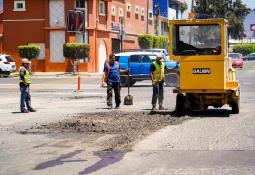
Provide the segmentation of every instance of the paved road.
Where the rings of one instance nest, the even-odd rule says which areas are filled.
[[[134,147],[134,151],[127,154],[122,161],[113,165],[109,166],[98,171],[93,174],[107,174],[111,175],[118,174],[139,174],[150,175],[167,174],[204,175],[216,175],[220,174],[239,175],[250,175],[255,174],[255,110],[254,106],[255,102],[255,66],[254,62],[246,62],[246,68],[238,71],[238,78],[241,84],[241,112],[237,115],[230,115],[219,110],[209,110],[206,114],[195,116],[195,119],[184,123],[183,125],[171,126],[165,128],[153,134],[139,143]]]
[[[255,120],[254,115],[255,109],[253,105],[255,101],[254,94],[255,84],[255,62],[246,62],[244,70],[238,70],[238,78],[241,83],[241,113],[237,115],[229,115],[227,106],[222,110],[211,110],[204,114],[196,116],[191,120],[177,126],[169,126],[155,133],[136,145],[133,151],[124,155],[108,155],[106,160],[110,165],[104,167],[101,158],[93,153],[93,149],[87,145],[92,138],[87,135],[79,135],[67,134],[63,135],[21,134],[18,131],[31,127],[35,124],[61,120],[77,113],[107,111],[105,102],[106,94],[106,89],[100,87],[100,76],[82,77],[82,90],[78,99],[75,100],[76,78],[70,77],[54,77],[33,78],[33,83],[31,90],[33,106],[38,109],[38,113],[19,114],[19,92],[17,84],[18,78],[0,78],[0,174],[14,175],[19,174],[62,174],[86,174],[90,172],[94,174],[144,174],[148,175],[159,174],[255,174],[255,158],[254,154],[255,142]],[[150,103],[151,97],[151,87],[149,81],[137,83],[135,87],[131,89],[135,104],[134,106],[121,106],[122,111],[148,111],[151,107]],[[174,110],[175,97],[170,88],[165,88],[165,104],[170,110]],[[122,99],[127,93],[127,88],[122,88]]]

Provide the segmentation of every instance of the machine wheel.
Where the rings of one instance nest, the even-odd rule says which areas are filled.
[[[239,114],[240,104],[240,88],[238,88],[238,100],[234,102],[233,101],[230,105],[232,108],[232,113],[235,114]]]
[[[176,97],[176,107],[175,109],[177,116],[181,116],[185,115],[185,98],[184,94],[178,93]]]
[[[234,102],[231,104],[232,110],[233,115],[234,114],[238,114],[239,112],[239,106],[240,108],[239,102]]]

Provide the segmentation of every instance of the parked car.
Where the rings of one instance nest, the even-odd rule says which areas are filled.
[[[251,60],[255,60],[255,53],[251,53],[247,55],[246,55],[244,59],[245,60],[249,60],[247,61]]]
[[[232,57],[232,66],[235,68],[243,68],[243,60],[244,58],[242,54],[238,53],[229,53],[228,57],[229,56],[231,59]]]
[[[128,67],[128,62],[129,60],[130,68],[130,84],[131,86],[135,84],[136,82],[137,81],[150,80],[150,67],[152,63],[156,58],[157,52],[123,52],[125,53],[120,53],[115,55],[116,61],[118,61],[121,69],[127,69]],[[166,66],[171,68],[176,66],[177,63],[172,61],[172,62],[166,58],[164,60]],[[122,74],[121,79],[121,84],[122,86],[126,86],[128,85],[127,76]],[[168,78],[166,76],[166,84],[170,86],[172,83],[168,81],[167,82]]]
[[[10,55],[1,54],[0,57],[0,75],[9,76],[10,74],[11,73],[16,71],[16,64],[13,60]]]

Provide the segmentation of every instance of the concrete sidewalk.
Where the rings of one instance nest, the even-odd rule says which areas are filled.
[[[32,77],[77,77],[77,73],[73,74],[75,73],[69,72],[33,72],[32,75]],[[102,75],[102,73],[94,73],[84,72],[80,72],[80,76],[83,77],[101,77]],[[18,72],[16,72],[9,75],[12,77],[19,77]]]

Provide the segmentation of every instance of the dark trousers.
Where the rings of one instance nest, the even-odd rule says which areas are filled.
[[[156,106],[157,100],[158,100],[159,105],[163,105],[164,93],[164,82],[156,82],[158,83],[154,83],[153,86],[153,91],[152,102],[152,106]]]
[[[120,92],[121,88],[120,83],[109,83],[108,81],[107,86],[107,104],[108,106],[112,106],[112,89],[114,89],[115,99],[116,106],[119,106],[121,102]]]
[[[20,100],[20,109],[21,111],[25,109],[25,104],[28,110],[31,109],[31,98],[29,88],[29,86],[20,86],[21,97]]]

